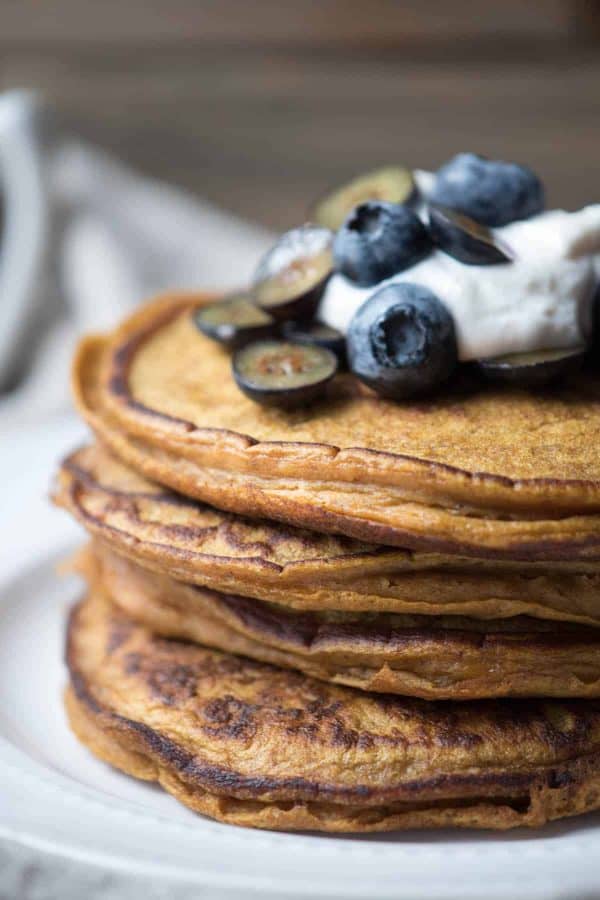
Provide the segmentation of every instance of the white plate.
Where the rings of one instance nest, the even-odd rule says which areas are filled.
[[[499,836],[481,833],[413,833],[364,838],[266,833],[225,826],[194,815],[156,787],[132,780],[96,760],[76,742],[67,728],[60,700],[65,674],[61,659],[65,612],[82,588],[75,579],[58,580],[52,559],[27,569],[0,590],[0,834],[15,837],[27,844],[118,869],[189,880],[198,884],[259,890],[263,895],[388,898],[480,898],[483,884],[486,898],[515,898],[526,883],[528,898],[597,896],[600,883],[597,860],[600,849],[600,821],[595,815],[554,825],[539,834],[522,831]]]
[[[0,468],[4,477],[0,527],[0,834],[34,847],[119,870],[190,882],[210,889],[210,895],[245,896],[254,891],[279,900],[297,896],[410,900],[459,900],[527,897],[531,900],[572,900],[600,896],[600,816],[588,816],[553,825],[538,834],[525,830],[503,834],[458,832],[410,833],[363,838],[267,833],[224,826],[190,813],[157,787],[132,780],[96,760],[69,734],[60,699],[66,676],[61,659],[65,612],[82,589],[75,579],[59,579],[54,570],[60,546],[78,533],[66,515],[51,510],[43,497],[53,459],[82,437],[80,427],[71,420],[12,435],[10,441],[0,442]]]

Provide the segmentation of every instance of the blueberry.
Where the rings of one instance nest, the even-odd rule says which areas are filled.
[[[288,322],[283,324],[282,333],[286,340],[295,343],[313,345],[331,350],[338,358],[341,367],[346,363],[346,339],[343,333],[328,325],[315,320],[311,322]]]
[[[351,281],[363,287],[372,286],[411,266],[426,256],[432,249],[431,239],[427,230],[415,213],[406,205],[372,201],[360,205],[351,212],[334,239],[333,251],[336,268]]]
[[[429,198],[430,202],[440,204],[456,210],[489,227],[498,227],[535,215],[544,209],[544,191],[540,180],[530,169],[516,164],[486,159],[471,153],[462,153],[457,155],[439,169]]]
[[[586,348],[582,346],[568,349],[558,349],[514,354],[479,360],[476,365],[483,375],[491,380],[513,384],[517,387],[540,387],[559,380],[580,368],[585,356]]]
[[[418,200],[418,193],[412,171],[402,166],[387,166],[359,176],[326,196],[314,207],[312,218],[319,224],[335,231],[340,228],[351,211],[360,204],[369,201],[385,201],[397,204],[413,205]]]
[[[215,303],[201,307],[194,312],[193,319],[196,326],[203,334],[231,349],[240,347],[252,341],[274,335],[277,329],[277,323],[270,315],[256,306],[251,293],[239,293],[227,297]]]
[[[293,409],[310,405],[324,396],[326,386],[338,371],[338,360],[336,355],[327,348],[310,345],[304,345],[276,340],[267,340],[249,344],[235,352],[232,361],[232,370],[234,378],[241,391],[254,401],[266,406]]]
[[[429,228],[433,241],[442,250],[465,264],[476,265],[488,265],[509,262],[513,259],[512,251],[491,232],[487,227],[456,211],[437,204],[430,204],[429,209]]]
[[[279,321],[311,318],[315,312],[328,280],[333,270],[332,246],[333,233],[328,229],[308,223],[283,234],[260,262],[255,274],[253,292],[255,304]]]
[[[445,381],[451,375],[457,364],[457,348],[453,317],[434,293],[424,286],[407,282],[384,287],[362,304],[351,320],[347,336],[347,348],[349,367],[358,378],[384,397],[401,400],[429,392]]]
[[[591,332],[588,353],[588,358],[591,368],[600,369],[600,282],[595,287],[591,302]]]

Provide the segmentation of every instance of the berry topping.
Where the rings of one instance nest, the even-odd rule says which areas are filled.
[[[338,371],[338,361],[336,355],[326,348],[279,341],[263,341],[248,345],[234,354],[232,365],[234,377],[240,389],[249,397],[260,404],[291,409],[308,405],[316,401],[324,392],[326,385]]]
[[[356,376],[374,390],[387,398],[401,400],[427,393],[442,383],[451,375],[457,364],[457,349],[454,324],[451,314],[433,292],[421,285],[408,283],[387,286],[377,292],[358,309],[351,321],[347,338],[348,366]]]
[[[316,222],[330,229],[337,231],[355,207],[369,201],[383,201],[398,204],[409,204],[417,201],[418,193],[412,173],[409,169],[398,166],[387,166],[360,176],[342,187],[330,193],[316,205],[312,216]]]
[[[439,169],[429,197],[430,202],[452,208],[489,227],[499,227],[540,213],[544,207],[544,191],[540,180],[529,168],[512,163],[492,160],[470,153],[460,153]]]
[[[290,322],[283,325],[283,335],[287,340],[295,343],[313,345],[331,350],[338,358],[341,366],[346,362],[346,339],[344,334],[336,329],[319,321],[303,323]]]
[[[285,233],[260,262],[255,276],[254,295],[256,304],[278,320],[310,318],[314,313],[333,268],[332,246],[333,234],[329,230],[315,225],[307,224]]]
[[[231,295],[216,303],[200,308],[193,313],[194,324],[204,335],[231,348],[237,348],[251,341],[270,336],[276,332],[276,322],[269,314],[259,308],[254,304],[252,295],[247,293]]]
[[[346,220],[335,237],[333,248],[336,268],[350,280],[360,286],[367,287],[372,286],[413,265],[429,253],[432,247],[430,235],[422,222],[409,207],[385,202],[368,202],[356,207]]]
[[[474,265],[487,265],[509,262],[513,259],[512,251],[504,244],[496,238],[490,229],[459,212],[444,206],[433,204],[429,206],[429,229],[434,242],[441,250],[465,264]]]
[[[524,387],[532,386],[539,387],[556,381],[577,370],[583,362],[586,351],[584,347],[564,349],[557,349],[526,353],[517,353],[494,358],[484,359],[477,361],[477,366],[482,373],[491,380],[500,381]]]

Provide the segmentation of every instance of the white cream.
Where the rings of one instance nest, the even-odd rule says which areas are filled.
[[[442,300],[454,317],[460,360],[466,360],[546,349],[578,346],[586,341],[591,327],[591,300],[600,270],[600,203],[573,213],[554,210],[494,230],[495,234],[514,251],[515,259],[512,263],[484,266],[471,266],[463,264],[441,251],[434,251],[424,260],[374,287],[358,288],[339,274],[330,280],[321,303],[319,317],[328,324],[344,332],[358,307],[377,290],[388,284],[412,282],[426,286]],[[423,192],[427,192],[429,173],[416,172],[417,181]]]

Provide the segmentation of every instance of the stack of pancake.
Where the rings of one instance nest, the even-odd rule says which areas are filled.
[[[546,392],[458,383],[430,400],[397,405],[377,397],[346,375],[336,378],[324,403],[291,413],[258,406],[237,390],[226,351],[197,332],[191,315],[204,299],[186,294],[150,303],[110,335],[84,339],[73,366],[76,402],[97,440],[66,458],[56,480],[55,499],[85,525],[92,542],[77,558],[90,589],[69,620],[67,709],[74,732],[98,757],[139,778],[157,780],[187,806],[223,821],[266,828],[357,832],[446,825],[500,828],[532,824],[600,808],[600,608],[600,382],[588,374],[575,375],[559,389]]]

